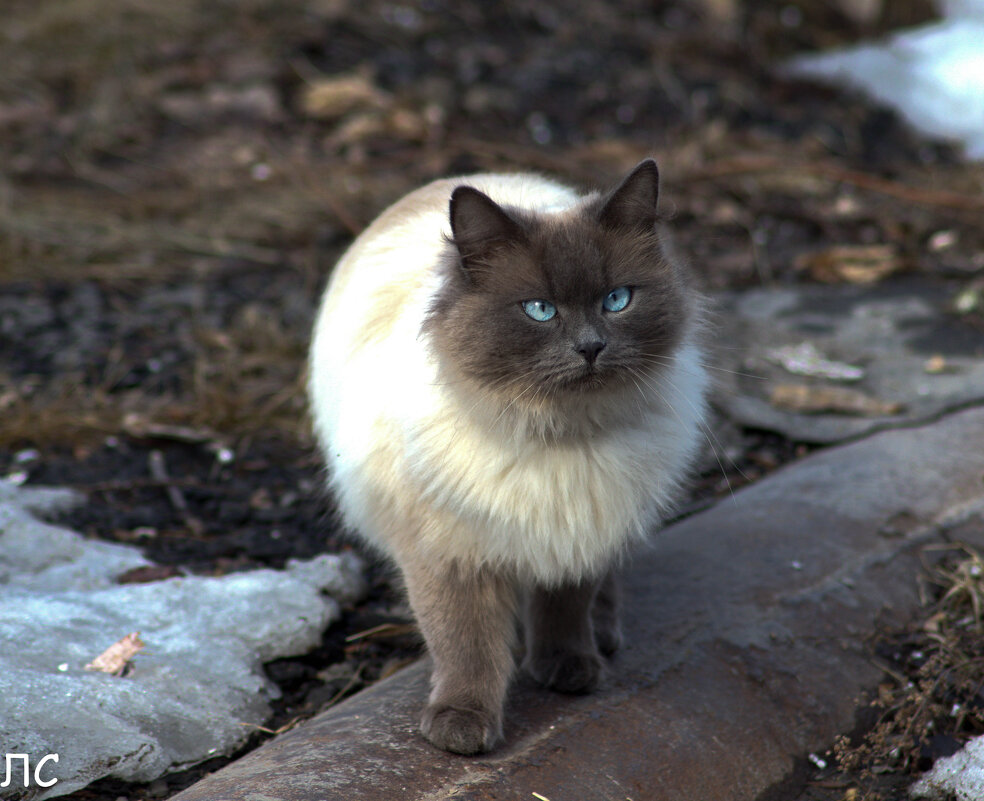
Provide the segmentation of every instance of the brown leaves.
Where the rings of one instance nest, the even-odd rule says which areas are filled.
[[[361,74],[338,76],[323,76],[310,81],[305,85],[300,97],[300,107],[305,115],[316,119],[327,120],[337,120],[352,112],[386,108],[392,101],[388,95],[373,85],[367,77]]]
[[[901,262],[895,245],[844,245],[831,247],[817,252],[799,256],[794,263],[795,269],[808,274],[812,279],[822,283],[839,283],[844,282],[862,285],[873,284],[898,271],[901,267]]]
[[[139,632],[134,632],[125,636],[111,646],[85,666],[86,670],[99,671],[122,677],[130,665],[130,661],[145,645],[139,636]]]
[[[798,413],[834,413],[865,416],[881,416],[899,414],[905,407],[900,403],[882,401],[859,390],[847,387],[785,383],[775,385],[770,392],[770,403],[777,408]]]

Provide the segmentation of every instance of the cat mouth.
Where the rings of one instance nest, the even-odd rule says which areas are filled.
[[[555,386],[562,391],[580,391],[600,389],[610,385],[613,379],[613,374],[612,370],[597,366],[596,364],[587,363],[581,366],[559,373],[554,379]]]

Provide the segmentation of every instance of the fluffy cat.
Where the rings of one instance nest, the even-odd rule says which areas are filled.
[[[681,269],[664,255],[657,227],[658,172],[654,160],[643,161],[611,193],[580,195],[568,187],[535,175],[484,174],[436,181],[404,197],[375,220],[338,262],[322,303],[312,344],[309,388],[315,428],[329,467],[331,484],[345,522],[400,566],[410,601],[433,660],[432,690],[420,724],[425,737],[441,749],[467,754],[489,750],[502,735],[502,709],[511,673],[517,611],[524,613],[525,667],[539,683],[563,692],[588,692],[597,687],[604,661],[620,644],[614,564],[629,542],[644,537],[660,522],[698,448],[707,382],[696,337],[700,306]]]

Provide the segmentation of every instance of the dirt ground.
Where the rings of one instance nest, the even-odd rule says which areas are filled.
[[[586,186],[607,185],[643,157],[656,155],[663,178],[663,212],[675,222],[679,248],[709,288],[857,279],[859,273],[829,268],[860,260],[862,271],[921,273],[957,297],[984,293],[984,167],[964,164],[951,146],[913,136],[894,116],[851,95],[781,78],[778,66],[792,54],[856,41],[933,15],[929,2],[860,4],[844,0],[696,0],[563,3],[558,0],[425,0],[419,3],[335,0],[118,0],[7,1],[0,38],[0,474],[32,483],[72,485],[88,494],[89,504],[68,521],[89,536],[139,544],[162,569],[140,581],[185,572],[219,574],[345,547],[323,496],[304,409],[304,356],[318,294],[336,257],[377,212],[404,192],[437,176],[481,170],[537,170]],[[329,632],[317,654],[267,666],[286,694],[269,729],[292,724],[394,669],[419,652],[405,605],[381,566],[374,565],[372,595]],[[695,484],[694,503],[705,502],[809,450],[765,432],[732,431],[720,468],[713,459]],[[908,776],[889,770],[869,779],[814,770],[806,755],[783,797],[813,800],[903,798]],[[90,800],[166,798],[221,761],[145,786],[103,782],[71,797]],[[858,19],[860,5],[873,5],[874,18]],[[270,735],[257,731],[249,748]]]

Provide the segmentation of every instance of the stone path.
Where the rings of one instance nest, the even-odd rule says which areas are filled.
[[[879,622],[903,621],[916,610],[921,550],[927,545],[959,538],[984,547],[984,408],[972,408],[925,426],[876,434],[858,442],[824,450],[736,493],[734,498],[664,530],[628,569],[627,647],[615,661],[604,689],[592,696],[570,699],[521,684],[511,696],[505,746],[481,758],[462,758],[435,751],[416,733],[417,720],[426,691],[427,665],[421,662],[296,728],[176,796],[179,801],[324,801],[329,798],[404,801],[431,799],[548,799],[552,801],[752,799],[790,779],[802,754],[827,747],[835,735],[852,727],[856,695],[875,684],[881,671],[869,660],[863,642]]]

